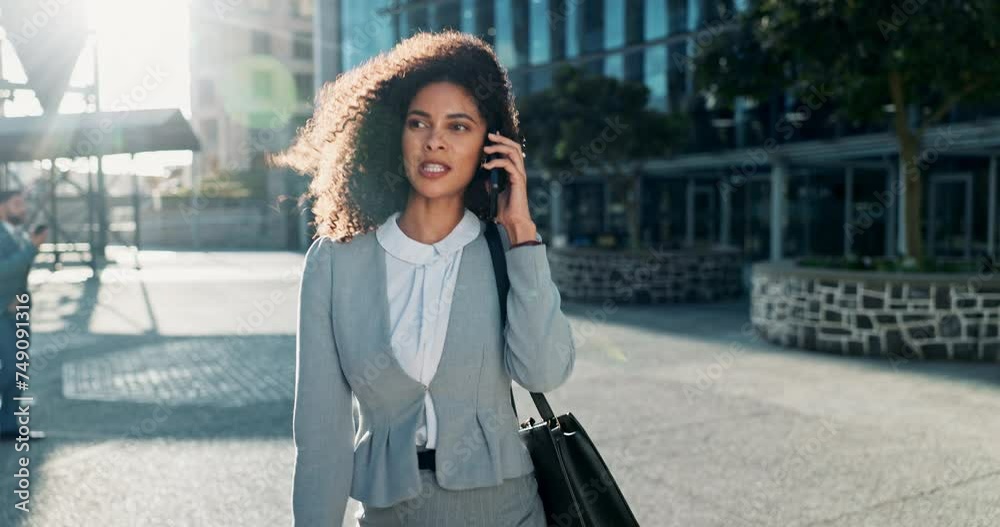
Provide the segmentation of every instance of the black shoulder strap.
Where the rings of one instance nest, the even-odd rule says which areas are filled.
[[[490,220],[486,225],[485,235],[490,251],[498,294],[501,317],[501,329],[505,330],[507,322],[507,300],[510,284],[502,242],[501,242],[497,225]],[[554,418],[554,414],[543,393],[529,392],[541,418],[547,421]],[[511,402],[516,416],[516,405],[514,401],[513,389],[511,387]]]

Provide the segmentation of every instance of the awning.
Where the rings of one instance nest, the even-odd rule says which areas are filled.
[[[769,165],[770,159],[761,153],[770,153],[781,158],[791,165],[834,164],[870,160],[880,160],[885,157],[898,155],[899,147],[896,135],[888,133],[874,133],[848,136],[837,139],[800,141],[778,144],[769,151],[763,146],[678,156],[670,159],[650,160],[645,166],[646,170],[657,173],[706,170],[726,170],[732,166],[739,167],[744,163],[759,165]],[[924,134],[924,148],[933,148],[938,155],[981,156],[1000,155],[1000,118],[980,121],[947,124],[931,127]]]
[[[27,117],[0,118],[0,162],[19,162],[59,158],[74,158],[98,155],[183,150],[200,151],[200,143],[189,123],[178,109],[158,109],[120,112],[107,112],[47,115]]]

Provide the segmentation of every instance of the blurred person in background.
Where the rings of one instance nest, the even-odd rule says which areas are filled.
[[[27,365],[30,361],[17,361],[16,321],[26,322],[30,319],[28,311],[16,311],[15,307],[23,303],[31,305],[27,302],[20,302],[16,297],[28,292],[27,282],[29,271],[41,245],[47,237],[47,230],[42,226],[30,235],[24,228],[27,217],[27,206],[23,191],[1,191],[0,196],[0,397],[0,440],[12,440],[18,436],[18,425],[15,414],[17,407],[12,398],[25,394],[15,386],[18,362],[23,362],[25,366],[23,373],[27,374]],[[31,437],[36,438],[45,437],[41,432],[33,431]]]

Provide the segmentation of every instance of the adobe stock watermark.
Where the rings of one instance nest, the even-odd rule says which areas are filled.
[[[876,22],[884,40],[889,41],[891,33],[898,32],[903,25],[920,9],[928,0],[904,0],[903,2],[895,3],[891,6],[892,14],[888,20],[880,19]]]

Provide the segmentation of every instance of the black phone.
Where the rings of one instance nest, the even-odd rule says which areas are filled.
[[[34,230],[34,234],[37,235],[48,229],[48,226],[44,224],[41,224],[36,226]]]
[[[505,169],[498,167],[490,169],[488,177],[489,184],[488,188],[489,206],[489,217],[494,220],[498,213],[498,198],[499,194],[506,190],[508,182],[508,175]],[[503,154],[497,153],[492,153],[487,155],[487,161],[502,157]],[[489,146],[495,143],[487,138],[486,142]]]

